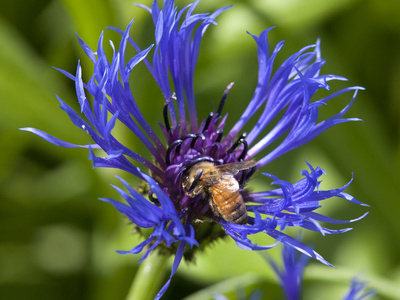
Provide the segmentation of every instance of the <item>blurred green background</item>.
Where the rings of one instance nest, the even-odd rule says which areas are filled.
[[[95,50],[100,32],[107,26],[125,28],[130,20],[136,17],[131,34],[142,48],[152,43],[152,23],[149,15],[129,0],[64,0],[10,1],[0,0],[0,150],[0,299],[124,299],[134,278],[139,256],[116,254],[115,249],[128,250],[139,242],[127,222],[111,205],[95,200],[100,197],[119,197],[109,184],[117,182],[114,170],[92,170],[87,150],[56,147],[27,132],[17,131],[21,127],[29,126],[41,129],[70,142],[87,143],[87,137],[71,123],[65,113],[59,109],[55,93],[71,105],[76,105],[73,83],[51,67],[55,66],[74,73],[79,58],[86,74],[90,74],[92,66],[80,48],[74,31]],[[351,85],[365,86],[347,116],[361,117],[365,121],[343,124],[329,130],[309,144],[286,155],[267,166],[264,170],[287,180],[299,179],[301,170],[306,168],[303,158],[326,169],[327,175],[323,187],[330,188],[345,185],[354,171],[354,181],[347,192],[371,206],[369,216],[354,225],[355,230],[341,235],[323,237],[317,234],[305,234],[305,243],[312,242],[316,250],[338,268],[333,269],[312,261],[306,271],[304,293],[304,299],[340,299],[353,276],[359,275],[380,292],[375,299],[400,299],[400,184],[399,180],[400,48],[400,1],[396,0],[230,0],[202,0],[196,12],[205,12],[226,5],[234,6],[217,19],[219,25],[210,27],[203,41],[195,81],[195,87],[200,116],[206,116],[212,109],[211,101],[217,102],[229,81],[235,82],[225,109],[230,114],[228,126],[234,124],[255,89],[257,71],[256,46],[246,30],[258,35],[266,27],[277,26],[269,35],[272,45],[283,39],[286,43],[278,58],[280,62],[295,51],[321,38],[322,57],[328,60],[323,72],[348,77]],[[281,299],[282,295],[270,268],[259,254],[238,249],[229,239],[219,242],[197,257],[197,263],[189,266],[182,263],[164,299],[208,299],[216,290],[235,300],[235,291],[239,289],[248,293],[257,288],[264,291],[264,299]],[[162,114],[163,98],[141,65],[133,77],[134,94],[149,122],[155,126]],[[324,210],[329,216],[344,219],[356,218],[368,210],[338,199],[327,201]],[[350,94],[332,102],[321,110],[324,117],[339,111],[351,98]],[[345,87],[348,83],[332,83],[332,91]],[[111,39],[118,41],[116,34],[106,33],[105,44]],[[255,181],[255,186],[266,184],[259,175]],[[278,248],[268,253],[278,258]],[[133,142],[135,151],[144,150]],[[129,141],[130,133],[120,132]],[[260,243],[272,242],[259,238]],[[189,1],[178,1],[181,6]]]

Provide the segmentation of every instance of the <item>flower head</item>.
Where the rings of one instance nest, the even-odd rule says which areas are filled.
[[[297,300],[302,298],[302,294],[303,278],[304,270],[307,264],[309,257],[297,252],[291,247],[284,245],[282,251],[282,255],[283,267],[279,268],[273,259],[267,257],[269,263],[275,272],[278,276],[280,284],[285,295],[285,299],[290,300]]]
[[[366,285],[367,287],[368,283],[364,281],[361,281],[359,277],[354,277],[351,282],[349,289],[345,296],[341,299],[346,300],[366,300],[372,298],[378,292],[374,289],[372,289],[366,290]]]
[[[325,62],[321,57],[319,43],[305,47],[289,57],[279,67],[273,65],[284,42],[278,43],[270,54],[267,29],[259,35],[251,35],[257,46],[259,69],[257,86],[247,107],[233,128],[226,128],[224,106],[232,84],[228,84],[217,109],[204,118],[197,115],[193,78],[201,41],[207,29],[227,7],[222,8],[211,14],[193,14],[198,1],[178,11],[173,0],[165,0],[161,11],[156,0],[151,7],[142,6],[152,14],[155,27],[155,44],[143,50],[129,37],[132,22],[124,31],[111,27],[121,35],[119,48],[110,43],[114,53],[110,59],[104,52],[102,32],[95,52],[79,38],[79,43],[94,65],[94,72],[88,82],[83,82],[79,63],[75,75],[59,70],[74,81],[81,112],[77,113],[58,97],[60,104],[75,125],[89,134],[95,143],[90,145],[78,145],[65,142],[37,129],[24,128],[61,147],[88,147],[94,167],[116,168],[131,173],[148,184],[148,196],[136,190],[120,177],[125,189],[115,188],[127,203],[122,203],[112,199],[105,199],[140,228],[152,228],[153,232],[143,242],[132,249],[121,253],[138,253],[147,248],[142,260],[155,248],[162,246],[175,254],[171,277],[175,272],[183,256],[190,259],[195,249],[199,249],[209,241],[227,235],[234,239],[239,247],[250,250],[266,250],[281,242],[329,265],[319,254],[296,239],[281,232],[288,226],[300,227],[325,234],[341,233],[351,229],[332,230],[324,227],[318,222],[345,224],[358,220],[338,221],[315,212],[321,200],[338,197],[360,205],[365,205],[343,191],[351,184],[332,190],[319,190],[320,178],[324,172],[320,167],[314,168],[308,163],[308,170],[302,171],[303,179],[295,183],[290,183],[267,173],[261,173],[271,179],[275,189],[251,193],[246,187],[254,172],[289,151],[310,141],[327,129],[337,124],[359,119],[343,117],[354,101],[360,87],[350,87],[337,91],[322,99],[312,100],[319,89],[329,90],[328,81],[346,79],[333,75],[321,75],[320,71]],[[154,102],[154,107],[163,111],[162,137],[157,135],[140,110],[131,89],[130,76],[136,65],[143,60],[165,98]],[[117,122],[126,126],[147,148],[154,160],[149,160],[130,149],[115,137],[113,130]],[[339,113],[326,120],[317,122],[319,107],[338,96],[349,92],[353,94],[350,103]],[[249,240],[251,235],[262,232],[277,240],[274,245],[258,245]],[[257,122],[248,134],[242,131],[250,119]],[[138,52],[132,57],[126,57],[126,49],[131,46]],[[106,157],[96,156],[96,149],[102,149]],[[170,279],[159,293],[159,298],[169,285]],[[279,141],[278,146],[272,149],[271,143]],[[266,126],[273,128],[265,134]]]
[[[278,267],[277,263],[270,256],[265,256],[274,271],[278,277],[279,283],[285,295],[285,299],[290,300],[297,300],[303,298],[302,290],[303,282],[303,277],[306,266],[309,260],[309,257],[297,252],[291,247],[284,245],[282,248],[282,267]],[[367,282],[361,281],[359,277],[354,277],[351,281],[350,286],[346,294],[341,300],[364,300],[369,299],[374,296],[377,292],[375,289],[366,290]]]

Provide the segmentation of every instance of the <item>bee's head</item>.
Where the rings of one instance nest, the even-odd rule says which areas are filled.
[[[204,187],[201,181],[202,175],[209,172],[213,169],[215,165],[208,157],[203,157],[193,161],[186,166],[186,170],[183,174],[182,181],[182,187],[187,195],[193,197],[204,191]]]

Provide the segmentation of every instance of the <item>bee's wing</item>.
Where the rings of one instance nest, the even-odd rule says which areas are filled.
[[[220,175],[227,174],[232,174],[234,175],[243,170],[246,170],[256,166],[257,164],[258,163],[253,160],[249,160],[251,161],[236,162],[220,165],[215,166],[215,169],[218,171]]]
[[[202,181],[208,184],[210,188],[219,190],[221,191],[230,193],[235,192],[239,190],[239,186],[238,182],[234,177],[232,174],[227,174],[225,175],[212,175],[204,178]]]
[[[230,180],[234,177],[233,176],[232,172],[224,174],[222,173],[206,174],[201,177],[201,181],[207,185],[213,186],[221,182],[222,181]]]
[[[220,165],[215,166],[212,170],[203,174],[200,180],[205,184],[214,188],[225,191],[230,192],[234,190],[238,190],[239,188],[237,180],[234,177],[237,173],[243,170],[249,169],[257,165],[256,161],[250,160],[252,161],[237,162]]]

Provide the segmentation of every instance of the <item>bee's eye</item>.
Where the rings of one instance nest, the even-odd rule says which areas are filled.
[[[182,186],[186,189],[188,189],[191,184],[189,175],[184,175],[182,178]]]

